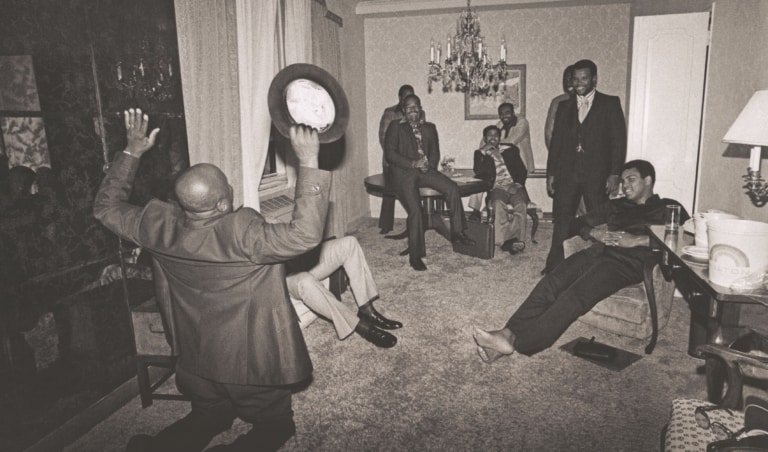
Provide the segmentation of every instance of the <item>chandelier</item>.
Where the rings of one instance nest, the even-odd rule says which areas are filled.
[[[470,0],[467,0],[467,7],[462,11],[457,23],[455,36],[448,36],[446,44],[445,60],[442,59],[442,45],[439,41],[435,50],[434,41],[430,40],[430,60],[428,64],[428,92],[432,92],[432,82],[441,82],[444,92],[454,91],[467,92],[472,96],[482,95],[491,96],[504,93],[505,87],[503,83],[507,78],[506,61],[506,44],[503,37],[500,44],[499,62],[494,64],[493,60],[487,53],[487,48],[484,44],[484,39],[480,32],[480,24],[476,8],[474,12],[470,7]]]
[[[139,43],[139,54],[130,61],[118,61],[115,65],[115,75],[120,89],[127,92],[136,99],[142,98],[149,102],[162,102],[172,99],[178,84],[178,77],[173,68],[173,61],[162,40],[154,44],[145,36]]]

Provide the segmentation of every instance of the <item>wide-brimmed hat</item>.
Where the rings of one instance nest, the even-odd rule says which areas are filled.
[[[328,143],[338,140],[345,132],[349,118],[349,107],[345,93],[335,78],[322,68],[311,64],[297,63],[285,67],[274,77],[268,91],[268,107],[273,123],[280,134],[288,138],[290,126],[301,123],[318,129],[318,138],[321,143]]]

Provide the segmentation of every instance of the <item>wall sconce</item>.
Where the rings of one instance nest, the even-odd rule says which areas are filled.
[[[756,91],[723,138],[723,142],[751,146],[750,159],[748,174],[744,176],[746,183],[743,187],[747,189],[747,193],[755,205],[759,207],[765,205],[768,200],[768,186],[762,178],[760,171],[762,146],[768,146],[768,90]]]

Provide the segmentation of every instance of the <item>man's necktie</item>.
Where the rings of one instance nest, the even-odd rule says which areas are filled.
[[[579,122],[582,123],[587,115],[589,110],[589,103],[588,99],[584,98],[580,103],[578,109],[578,114]]]

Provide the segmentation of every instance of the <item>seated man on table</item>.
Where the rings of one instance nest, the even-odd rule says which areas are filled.
[[[503,215],[507,221],[502,223],[506,226],[495,232],[503,235],[502,250],[515,254],[524,249],[525,244],[522,238],[525,231],[527,206],[530,200],[524,185],[527,178],[527,171],[522,161],[519,149],[513,144],[500,144],[500,130],[495,124],[485,128],[483,132],[484,144],[474,152],[474,170],[476,177],[492,182],[493,186],[486,201],[490,206],[494,206],[495,215]],[[470,199],[470,206],[477,211],[481,208],[476,199]]]
[[[328,240],[322,244],[318,264],[308,271],[289,275],[286,279],[289,293],[292,298],[300,300],[312,311],[332,321],[340,339],[344,339],[355,332],[378,347],[389,348],[396,344],[398,338],[381,329],[391,330],[401,328],[403,323],[386,318],[374,308],[373,302],[379,299],[379,293],[362,249],[355,237],[349,236],[339,239]],[[337,299],[321,282],[342,266],[347,274],[353,295],[359,308],[356,314]]]
[[[645,260],[653,256],[645,226],[651,224],[663,224],[666,205],[680,205],[677,201],[660,197],[654,194],[655,170],[648,161],[634,160],[624,164],[621,176],[624,197],[607,201],[595,210],[573,220],[569,225],[570,236],[578,235],[598,243],[570,256],[540,280],[526,299],[501,330],[488,331],[475,327],[473,336],[481,359],[488,363],[517,351],[526,355],[532,355],[550,347],[576,319],[590,310],[600,301],[624,287],[643,281]],[[681,207],[681,224],[689,219],[688,213]]]
[[[469,245],[476,244],[465,234],[466,222],[458,186],[455,182],[437,170],[440,159],[440,151],[437,130],[433,123],[420,121],[421,111],[421,104],[418,96],[412,94],[405,97],[403,102],[404,118],[400,122],[390,124],[386,132],[385,145],[385,155],[390,167],[393,189],[403,205],[407,213],[408,245],[410,266],[419,272],[428,269],[421,258],[426,256],[419,187],[429,187],[442,193],[450,211],[451,241]]]

